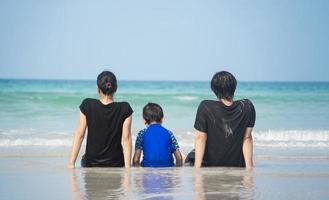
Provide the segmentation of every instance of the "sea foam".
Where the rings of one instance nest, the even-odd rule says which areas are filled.
[[[257,131],[253,133],[253,135],[255,146],[274,147],[308,147],[321,148],[325,148],[329,147],[329,130],[269,130],[267,131]]]
[[[329,148],[329,130],[263,130],[259,131],[254,131],[253,133],[254,147],[285,147],[283,148],[297,147]],[[73,133],[60,131],[43,132],[34,130],[30,130],[19,130],[0,131],[0,147],[26,147],[31,146],[50,147],[72,146]],[[177,139],[182,148],[187,147],[189,148],[194,146],[194,131],[174,131]],[[20,132],[24,131],[24,133]]]
[[[198,97],[194,96],[177,96],[174,98],[182,101],[190,101],[198,99]]]

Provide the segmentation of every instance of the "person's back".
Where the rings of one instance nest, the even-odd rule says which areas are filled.
[[[144,130],[143,136],[143,160],[140,164],[144,167],[169,167],[174,166],[174,160],[172,155],[176,150],[179,146],[172,147],[172,140],[171,133],[160,124],[156,123],[148,126],[148,128]]]
[[[122,131],[122,127],[125,119],[132,114],[132,110],[127,102],[113,102],[109,104],[105,105],[97,99],[85,99],[82,103],[80,107],[81,112],[86,115],[87,121],[88,131],[86,149],[85,154],[83,158],[83,166],[89,167],[94,166],[122,167],[124,164],[123,151],[121,143]]]
[[[85,154],[82,158],[81,163],[81,167],[120,167],[125,166],[127,169],[131,164],[131,124],[133,111],[127,102],[114,102],[113,96],[117,89],[117,81],[115,76],[112,72],[104,71],[97,77],[97,88],[99,96],[99,99],[94,99],[88,98],[83,100],[80,106],[79,122],[78,125],[73,142],[71,156],[68,167],[73,169],[80,150],[80,148],[85,136],[86,130],[88,128],[87,144]]]
[[[238,166],[243,167],[245,166],[245,162],[242,150],[242,145],[246,127],[254,127],[254,109],[250,100],[242,100],[234,101],[231,106],[225,106],[222,102],[218,101],[206,100],[200,103],[198,111],[198,115],[196,119],[195,126],[196,129],[207,133],[207,141],[202,165],[207,166]]]
[[[245,99],[243,100],[233,101],[233,98],[236,87],[236,80],[234,76],[228,72],[223,71],[215,74],[212,79],[211,84],[211,88],[218,98],[218,101],[206,100],[201,102],[197,112],[194,126],[197,131],[195,142],[195,167],[206,166],[229,166],[246,167],[250,168],[253,166],[252,153],[252,137],[251,135],[252,129],[255,123],[255,110],[253,105],[250,100]],[[194,159],[189,153],[187,162]]]
[[[135,152],[133,162],[135,167],[136,166],[140,165],[140,159],[142,151],[143,153],[143,159],[141,163],[141,167],[170,167],[174,166],[174,162],[173,155],[174,153],[176,160],[176,166],[182,166],[182,158],[177,141],[172,132],[168,130],[161,125],[163,118],[163,113],[162,109],[158,104],[152,103],[148,103],[143,110],[143,117],[147,126],[147,127],[139,132],[136,139]]]

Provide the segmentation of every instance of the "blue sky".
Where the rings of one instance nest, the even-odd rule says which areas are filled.
[[[323,0],[298,0],[218,1],[173,0],[163,1],[109,1],[69,1],[65,0],[49,1],[0,0],[0,78],[76,79],[95,79],[98,73],[104,69],[112,70],[121,80],[209,80],[215,71],[226,70],[231,71],[239,80],[250,81],[329,81],[329,1]]]

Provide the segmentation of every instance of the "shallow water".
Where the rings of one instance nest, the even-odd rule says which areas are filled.
[[[252,172],[239,168],[223,168],[219,167],[196,169],[192,167],[172,168],[132,168],[128,170],[121,168],[78,168],[71,170],[64,168],[68,157],[32,157],[1,157],[0,164],[0,199],[201,199],[318,199],[329,199],[329,159],[256,159],[256,166]]]

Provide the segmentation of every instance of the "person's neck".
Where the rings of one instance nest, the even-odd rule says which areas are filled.
[[[154,122],[156,121],[152,122],[148,124],[147,123],[147,127],[151,125],[158,124],[162,125],[161,124],[163,123],[159,122]]]
[[[101,95],[99,100],[103,103],[102,104],[106,105],[109,104],[113,102],[113,97],[108,95]]]
[[[233,99],[230,100],[222,98],[218,100],[220,101],[226,106],[231,106],[233,103]]]

